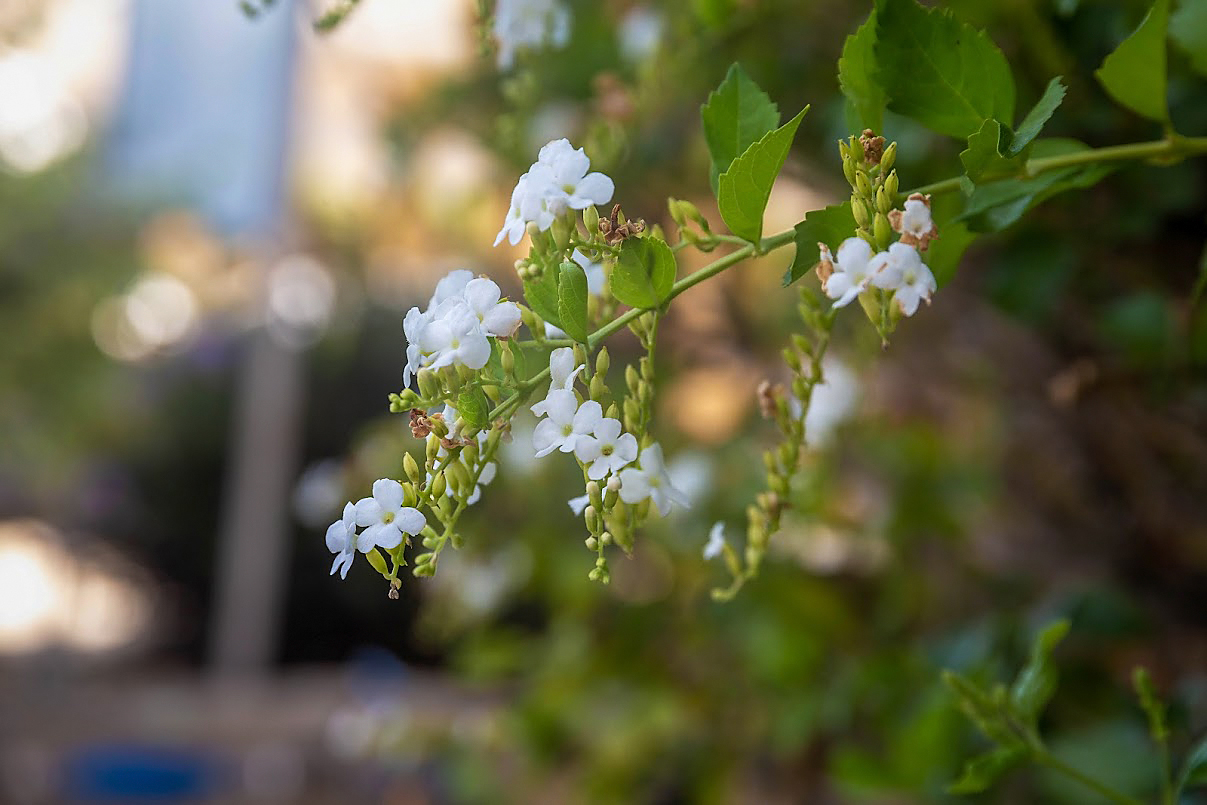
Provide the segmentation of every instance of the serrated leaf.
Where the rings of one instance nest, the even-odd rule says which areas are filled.
[[[878,81],[888,95],[888,109],[913,119],[939,133],[965,139],[978,130],[986,119],[1013,120],[1015,88],[1007,59],[985,33],[958,21],[947,10],[925,9],[912,0],[880,0],[877,9],[875,60],[878,66]]]
[[[558,271],[546,268],[539,277],[533,280],[525,280],[523,284],[525,299],[530,309],[547,322],[560,327],[560,315],[558,311]]]
[[[960,777],[947,788],[949,794],[973,794],[983,792],[999,780],[1001,776],[1021,763],[1028,756],[1024,747],[1014,746],[1012,747],[1000,747],[967,761]]]
[[[1184,760],[1177,787],[1177,794],[1189,788],[1207,785],[1207,736],[1203,736],[1190,750]]]
[[[704,133],[711,157],[710,182],[715,195],[718,190],[717,178],[750,146],[779,125],[779,108],[735,62],[730,68],[721,85],[710,94],[701,111]]]
[[[458,397],[456,408],[459,415],[470,425],[475,428],[483,428],[489,424],[489,402],[484,393],[479,387],[464,389]]]
[[[1062,102],[1067,90],[1061,81],[1062,77],[1058,76],[1050,81],[1041,97],[1023,119],[1014,135],[1006,156],[1018,156],[1038,136],[1046,123]]]
[[[1178,10],[1170,17],[1169,30],[1170,37],[1189,58],[1192,68],[1202,75],[1207,76],[1207,5],[1199,0],[1182,0]]]
[[[1060,620],[1046,626],[1037,636],[1033,644],[1030,660],[1017,675],[1010,692],[1011,705],[1016,715],[1026,724],[1034,728],[1040,714],[1055,692],[1058,681],[1058,672],[1052,662],[1051,655],[1054,648],[1068,633],[1071,623],[1067,620]]]
[[[807,105],[789,122],[765,135],[738,157],[718,179],[718,206],[723,219],[733,233],[750,242],[758,242],[762,235],[763,214],[774,182],[786,159],[799,124],[808,110]]]
[[[1166,33],[1169,19],[1169,0],[1156,0],[1138,28],[1105,59],[1095,75],[1106,91],[1120,104],[1143,116],[1159,122],[1168,122]]]
[[[1007,175],[1015,173],[1022,167],[1023,161],[1019,156],[1010,157],[1006,156],[1013,135],[1008,127],[995,120],[986,120],[980,129],[968,138],[968,148],[959,155],[968,177],[976,183],[987,175]]]
[[[876,14],[874,10],[866,21],[852,34],[846,38],[841,56],[838,61],[838,76],[841,90],[852,106],[858,119],[857,128],[869,128],[876,132],[882,131],[884,110],[887,104],[887,96],[877,80],[877,71],[875,57],[876,33]]]
[[[834,205],[807,213],[805,219],[795,226],[795,256],[791,265],[784,275],[783,282],[784,287],[797,281],[815,266],[820,258],[818,243],[825,243],[832,251],[836,251],[840,243],[848,237],[854,236],[856,225],[849,201],[839,205]]]
[[[587,282],[584,270],[575,262],[563,262],[560,267],[560,280],[558,286],[558,309],[562,330],[573,339],[581,343],[586,343],[589,334],[587,328]]]
[[[674,256],[667,244],[661,240],[653,237],[629,238],[623,241],[621,252],[610,278],[612,294],[621,302],[635,308],[654,308],[661,304],[669,295],[673,286],[677,267]]]

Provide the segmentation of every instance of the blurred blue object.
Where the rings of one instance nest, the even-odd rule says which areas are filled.
[[[115,745],[85,748],[66,758],[64,772],[65,800],[75,803],[173,803],[196,802],[219,794],[222,786],[222,768],[215,759],[199,751],[179,750],[133,745]]]
[[[295,53],[294,2],[279,0],[272,9],[253,20],[241,13],[237,3],[211,0],[136,0],[133,7],[130,53],[121,98],[110,135],[106,166],[111,181],[121,193],[141,202],[184,204],[198,211],[216,231],[230,236],[271,234],[280,228]]]

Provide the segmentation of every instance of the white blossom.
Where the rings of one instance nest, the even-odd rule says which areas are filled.
[[[501,292],[499,286],[488,278],[477,278],[469,281],[464,287],[462,295],[468,307],[478,319],[480,328],[484,334],[499,337],[510,337],[519,326],[521,317],[519,308],[514,302],[500,302]]]
[[[585,364],[575,365],[574,352],[571,347],[564,347],[553,350],[550,356],[550,385],[548,394],[545,400],[539,401],[531,406],[531,411],[539,417],[547,414],[550,396],[555,391],[561,390],[572,391],[575,378],[585,369]]]
[[[893,299],[904,315],[911,316],[917,311],[920,301],[930,301],[931,296],[937,288],[936,281],[929,267],[922,262],[920,254],[914,247],[900,243],[890,246],[890,253],[896,252],[895,262],[898,273],[898,283],[895,288]]]
[[[647,499],[651,500],[661,516],[668,515],[673,503],[687,508],[688,501],[685,495],[673,487],[665,467],[661,446],[656,443],[641,450],[639,462],[640,468],[631,467],[621,470],[619,476],[621,483],[619,496],[626,504],[635,504]]]
[[[841,307],[847,305],[866,288],[870,280],[868,266],[872,256],[871,246],[861,238],[851,237],[843,241],[838,250],[837,258],[833,259],[834,271],[823,283],[823,289],[830,298],[835,300],[834,307]],[[830,257],[827,253],[824,258]]]
[[[540,149],[537,161],[519,179],[512,193],[511,202],[504,224],[495,239],[496,247],[505,238],[514,246],[523,238],[528,223],[534,223],[541,232],[549,229],[555,219],[569,209],[580,210],[592,205],[606,204],[612,197],[615,188],[612,179],[600,172],[589,172],[590,162],[583,149],[575,149],[567,139],[562,138],[548,143]]]
[[[359,535],[357,547],[363,554],[377,546],[390,550],[397,547],[402,541],[404,535],[418,534],[426,524],[425,516],[416,508],[403,506],[404,492],[402,484],[390,479],[378,479],[372,486],[372,497],[363,498],[355,504],[355,523],[365,529]]]
[[[467,269],[459,269],[450,272],[438,282],[428,305],[428,309],[432,310],[448,300],[463,296],[467,286],[474,278],[473,272]]]
[[[610,474],[618,472],[638,457],[638,445],[634,435],[627,433],[623,433],[620,421],[613,418],[601,418],[590,434],[579,437],[574,450],[576,457],[587,466],[587,475],[590,480],[602,480]]]
[[[354,504],[350,502],[344,506],[342,518],[331,524],[326,531],[325,539],[328,549],[336,555],[332,565],[330,573],[340,572],[341,579],[346,578],[348,571],[353,562],[357,545],[356,522],[356,509]]]
[[[493,245],[497,246],[505,236],[512,245],[516,245],[523,238],[528,223],[536,223],[540,231],[545,231],[550,227],[556,216],[550,208],[550,202],[555,190],[553,171],[546,165],[534,164],[529,171],[521,175],[513,191],[510,205],[504,225],[496,237]]]
[[[567,501],[568,505],[576,516],[582,516],[587,505],[589,505],[589,495],[584,494],[584,495],[573,498]]]
[[[554,390],[547,399],[547,417],[539,422],[533,433],[533,443],[538,459],[556,450],[567,453],[573,452],[580,437],[592,433],[602,417],[602,408],[598,402],[589,400],[579,406],[575,394],[568,390]]]
[[[550,45],[560,48],[565,46],[569,39],[571,17],[568,10],[557,0],[499,0],[495,10],[493,30],[499,45],[498,62],[500,69],[507,70],[513,65],[516,53],[520,50]]]
[[[593,261],[576,248],[572,254],[572,260],[583,268],[586,279],[588,293],[599,295],[603,292],[606,277],[602,263]]]
[[[707,542],[703,550],[703,559],[710,560],[719,556],[722,554],[726,541],[723,522],[717,521],[710,529]]]
[[[463,365],[476,370],[485,366],[490,356],[490,344],[480,327],[480,323],[474,313],[465,306],[457,305],[445,314],[426,324],[421,331],[418,342],[421,353],[431,357],[430,368],[439,369],[449,365]]]
[[[930,206],[923,199],[911,197],[905,201],[900,221],[902,234],[908,234],[917,239],[921,239],[933,233],[936,228],[932,218]]]

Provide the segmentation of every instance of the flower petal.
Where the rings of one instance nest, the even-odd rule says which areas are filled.
[[[381,506],[384,511],[396,512],[401,507],[404,497],[404,490],[400,483],[392,479],[379,479],[373,483],[373,497]]]
[[[393,524],[404,533],[410,535],[418,534],[426,525],[426,521],[425,517],[418,509],[411,507],[401,507]]]
[[[535,450],[535,457],[540,458],[549,454],[560,446],[562,437],[561,428],[552,418],[546,418],[539,422],[533,432],[533,446]]]

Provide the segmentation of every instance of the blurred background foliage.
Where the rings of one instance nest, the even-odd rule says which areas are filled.
[[[317,260],[337,291],[319,335],[305,345],[305,415],[278,671],[356,660],[372,646],[491,703],[482,719],[423,724],[392,713],[375,720],[374,757],[421,763],[419,790],[434,801],[564,801],[935,802],[981,742],[938,680],[943,668],[1004,680],[1024,661],[1032,633],[1051,617],[1070,616],[1074,629],[1057,654],[1063,683],[1042,725],[1059,755],[1137,795],[1153,796],[1155,761],[1127,677],[1143,663],[1172,703],[1177,749],[1207,727],[1207,310],[1195,291],[1207,228],[1205,165],[1125,166],[1093,188],[1051,200],[1008,231],[978,239],[932,307],[902,325],[887,351],[857,316],[845,316],[835,344],[842,361],[816,457],[762,576],[728,606],[708,600],[720,571],[699,557],[709,524],[722,519],[734,538],[763,473],[755,456],[773,434],[753,403],[758,380],[777,377],[778,348],[795,324],[792,293],[778,288],[786,257],[775,255],[697,288],[674,305],[664,327],[656,426],[694,506],[654,526],[604,589],[585,579],[592,562],[565,501],[578,492],[563,462],[532,462],[526,433],[517,431],[494,482],[463,521],[466,544],[430,582],[406,582],[398,602],[363,564],[343,583],[328,576],[322,528],[374,478],[400,472],[402,451],[421,449],[385,404],[404,363],[400,313],[424,301],[444,271],[469,265],[518,292],[508,248],[490,249],[514,180],[546,140],[566,135],[614,179],[626,213],[669,226],[665,197],[690,198],[715,221],[698,106],[737,60],[789,115],[812,104],[767,215],[773,232],[845,194],[835,141],[849,133],[834,68],[844,38],[868,13],[865,4],[811,0],[577,3],[568,47],[529,54],[513,72],[499,76],[474,3],[452,3],[461,57],[415,64],[375,50],[399,18],[368,0],[326,38],[302,33],[288,246]],[[94,673],[202,667],[239,354],[255,319],[254,253],[183,213],[133,209],[105,189],[103,103],[82,151],[32,168],[18,159],[0,174],[0,515],[44,520],[70,536],[69,549],[103,542],[153,580],[157,607],[137,645]],[[1091,73],[1146,11],[1140,0],[948,2],[958,16],[986,29],[1011,60],[1024,109],[1058,73],[1070,91],[1045,132],[1098,146],[1156,138],[1155,127],[1110,103]],[[163,339],[131,343],[108,325],[106,300],[135,298],[149,276],[170,278],[189,293],[187,306],[169,302]],[[890,114],[883,134],[900,142],[898,170],[906,187],[958,174],[960,146]],[[1207,134],[1207,84],[1172,50],[1171,107],[1180,132]],[[982,802],[1096,802],[1064,781],[1032,771],[1013,774]],[[40,10],[4,20],[9,48],[40,28]],[[356,108],[344,131],[318,122]],[[613,366],[637,346],[618,337]]]

